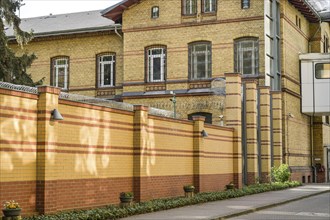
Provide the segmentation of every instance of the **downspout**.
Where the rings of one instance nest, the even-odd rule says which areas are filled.
[[[315,74],[314,63],[313,66],[313,100],[313,115],[311,116],[310,123],[310,133],[311,151],[311,166],[313,171],[312,173],[314,182],[313,180],[313,182],[317,183],[317,171],[315,166],[314,165],[314,122],[315,104],[315,91],[314,72]]]
[[[116,24],[114,25],[115,29],[114,29],[116,34],[122,39],[124,37],[118,32],[118,28],[116,27],[121,27],[121,25],[120,24]]]
[[[313,121],[314,117],[312,116],[311,115],[310,126],[310,131],[311,135],[310,139],[311,149],[311,167],[313,171],[312,173],[313,175],[313,182],[317,183],[317,174],[316,165],[315,167],[313,163],[314,159],[314,143],[313,145],[314,137],[313,139],[314,134],[313,129],[314,125],[313,127],[314,119]]]
[[[308,52],[311,53],[311,41],[320,30],[321,28],[321,22],[322,24],[321,18],[319,22],[319,27],[318,28],[312,37],[308,39]]]

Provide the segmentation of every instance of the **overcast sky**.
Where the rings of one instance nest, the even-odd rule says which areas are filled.
[[[50,13],[55,14],[59,14],[75,12],[103,9],[104,9],[116,3],[120,2],[120,0],[23,0],[22,4],[26,4],[21,7],[20,14],[20,18],[36,17],[40,16],[49,15]]]

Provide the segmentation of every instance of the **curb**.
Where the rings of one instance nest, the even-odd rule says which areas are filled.
[[[229,218],[236,217],[242,215],[252,213],[261,210],[277,206],[300,200],[311,197],[316,196],[321,194],[330,192],[330,190],[327,190],[323,191],[307,195],[293,198],[282,201],[280,201],[276,203],[269,204],[257,207],[248,209],[243,211],[232,213],[233,214],[222,215],[208,219],[211,220],[223,220]]]

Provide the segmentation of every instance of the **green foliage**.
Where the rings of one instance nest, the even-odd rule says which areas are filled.
[[[133,198],[134,196],[133,192],[121,192],[120,195],[121,198]]]
[[[291,174],[289,168],[290,167],[286,164],[281,164],[278,168],[274,167],[272,167],[271,172],[271,177],[273,182],[284,182],[289,181]]]
[[[277,183],[257,184],[238,189],[226,191],[212,192],[199,193],[191,198],[181,197],[161,199],[138,203],[133,204],[132,206],[120,208],[118,206],[112,205],[102,208],[95,209],[89,210],[77,210],[69,212],[64,212],[53,215],[45,215],[35,216],[23,218],[25,220],[95,220],[109,220],[122,218],[134,215],[147,213],[175,208],[189,205],[233,198],[259,193],[276,190],[280,190],[292,187],[300,186],[302,184],[298,182],[286,182],[282,183],[276,182]]]
[[[184,191],[194,190],[196,188],[191,184],[187,185],[184,185],[183,187]]]
[[[44,78],[34,83],[30,75],[26,71],[26,69],[31,66],[32,62],[37,58],[34,54],[28,55],[25,51],[22,56],[16,56],[14,52],[8,46],[8,38],[5,32],[5,25],[11,27],[14,31],[17,43],[22,47],[26,44],[31,40],[33,35],[20,29],[19,25],[21,21],[19,17],[15,13],[19,8],[21,4],[22,0],[1,0],[0,3],[0,62],[0,81],[8,82],[16,84],[20,84],[30,86],[34,86],[42,84]]]

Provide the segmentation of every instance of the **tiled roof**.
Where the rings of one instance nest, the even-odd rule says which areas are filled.
[[[92,11],[74,13],[66,14],[52,15],[30,18],[26,18],[22,19],[20,27],[25,31],[33,31],[35,37],[61,35],[66,34],[79,33],[99,31],[106,30],[110,30],[114,29],[115,24],[111,19],[106,18],[101,15],[100,10]],[[6,35],[10,37],[15,35],[12,28],[8,28],[6,31]]]
[[[106,17],[114,21],[120,20],[122,16],[123,11],[127,8],[136,3],[138,3],[141,1],[139,0],[124,0],[112,6],[101,11],[102,16]]]

